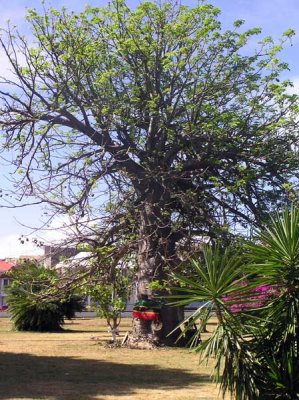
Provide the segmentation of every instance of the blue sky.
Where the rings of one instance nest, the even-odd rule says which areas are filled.
[[[234,20],[239,19],[244,19],[246,28],[257,26],[263,28],[263,36],[272,36],[277,39],[287,28],[293,28],[297,33],[292,46],[288,46],[280,56],[289,63],[291,70],[287,77],[294,82],[295,88],[299,87],[299,0],[211,0],[208,2],[221,9],[221,14],[220,18],[224,28],[229,28]],[[41,212],[38,207],[27,208],[8,210],[0,207],[0,258],[13,255],[28,254],[35,252],[30,243],[24,246],[19,246],[18,237],[31,231],[25,226],[37,226],[40,224]],[[24,19],[26,12],[26,8],[31,7],[41,9],[41,2],[37,0],[0,0],[1,9],[0,18],[0,27],[5,27],[5,23],[8,19],[22,31],[26,32],[27,28]],[[73,10],[78,11],[88,4],[95,6],[102,6],[106,4],[106,1],[100,0],[52,0],[45,3],[56,8],[63,6]],[[0,162],[0,187],[9,185],[7,184],[8,169]],[[7,74],[7,63],[0,52],[0,75]],[[192,0],[182,0],[182,4],[192,5],[196,5],[198,1]],[[129,0],[128,4],[132,6],[136,5],[137,1],[133,0]],[[35,232],[32,236],[38,236]]]

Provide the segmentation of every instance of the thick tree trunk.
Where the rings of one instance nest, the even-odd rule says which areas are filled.
[[[138,267],[137,276],[138,283],[137,290],[138,298],[155,298],[160,300],[161,293],[151,289],[150,285],[153,281],[157,281],[161,282],[166,276],[166,269],[170,267],[175,258],[175,244],[171,236],[170,221],[165,221],[161,216],[161,206],[156,206],[154,201],[144,203],[144,207],[140,214],[140,219],[139,240],[137,260]],[[159,320],[155,322],[141,319],[134,318],[132,330],[128,338],[127,344],[129,347],[142,348],[147,348],[159,345],[174,345],[180,332],[177,331],[170,334],[179,324],[183,318],[183,311],[178,308],[172,308],[164,305],[161,310]]]
[[[175,330],[172,334],[171,332],[178,327],[181,322],[183,321],[184,317],[184,309],[181,307],[174,307],[164,306],[161,311],[161,315],[162,327],[161,331],[159,334],[160,339],[164,344],[169,345],[175,345],[178,337],[181,332],[179,329]]]

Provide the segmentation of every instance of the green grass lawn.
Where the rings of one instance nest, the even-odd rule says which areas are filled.
[[[218,399],[219,390],[210,380],[211,367],[198,364],[198,356],[187,349],[163,348],[156,350],[133,350],[122,348],[108,348],[104,345],[110,338],[103,320],[97,318],[89,319],[76,319],[65,324],[65,331],[60,333],[40,333],[18,332],[13,331],[9,318],[0,318],[0,399],[17,399],[80,400],[91,400],[95,399],[112,400],[120,399],[153,400],[207,400]],[[122,335],[130,328],[130,319],[124,319],[120,330]]]

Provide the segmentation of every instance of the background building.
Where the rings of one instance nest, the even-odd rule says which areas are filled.
[[[9,277],[7,276],[7,272],[12,268],[14,267],[14,264],[4,261],[5,260],[0,260],[0,311],[4,311],[7,307],[5,299],[5,287],[9,285]]]

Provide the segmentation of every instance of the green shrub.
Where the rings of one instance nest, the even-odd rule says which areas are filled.
[[[58,296],[53,289],[54,285],[57,281],[57,275],[55,270],[51,270],[28,262],[20,266],[13,268],[10,273],[11,285],[6,289],[8,309],[16,329],[22,331],[56,331],[61,330],[65,318],[69,319],[74,317],[76,311],[81,311],[83,307],[82,298],[70,292],[66,292]]]

